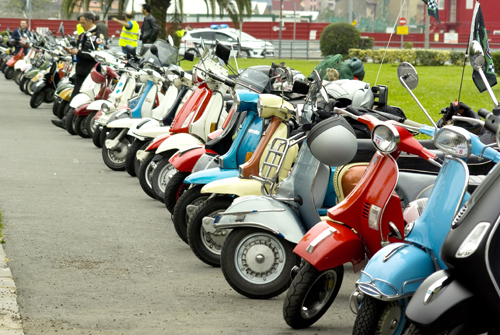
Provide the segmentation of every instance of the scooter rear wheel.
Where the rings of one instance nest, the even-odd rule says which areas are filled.
[[[283,305],[283,316],[288,325],[295,329],[301,329],[309,327],[321,318],[329,308],[335,299],[342,283],[344,272],[343,265],[320,272],[313,266],[309,263],[306,263],[293,280],[291,285],[285,297]]]
[[[176,232],[181,239],[186,243],[188,243],[187,234],[187,224],[189,220],[189,216],[187,208],[188,205],[193,205],[197,206],[201,204],[209,198],[209,194],[201,194],[202,185],[195,185],[184,192],[184,193],[179,199],[174,208],[172,219]]]
[[[92,139],[95,129],[96,131],[97,126],[95,118],[94,118],[97,113],[97,111],[92,111],[88,116],[86,119],[85,126],[88,134]]]
[[[97,127],[94,132],[92,136],[92,141],[94,145],[98,148],[102,148],[101,141],[100,142],[101,131],[100,127]]]
[[[13,78],[15,74],[15,71],[13,67],[7,67],[5,70],[4,75],[5,73],[5,78],[8,80],[14,79]]]
[[[188,172],[178,172],[172,176],[167,185],[165,191],[165,195],[164,202],[168,211],[173,214],[174,208],[177,202],[189,185],[184,183],[185,178],[191,174]]]
[[[387,302],[365,295],[360,308],[356,317],[353,329],[353,335],[367,335],[371,334],[380,335],[398,335],[403,334],[407,326],[405,314],[405,309],[402,304],[403,299]]]
[[[33,94],[30,100],[30,106],[33,108],[37,108],[43,103],[45,94],[44,89]]]
[[[153,191],[157,200],[161,201],[163,203],[165,200],[165,190],[169,180],[172,175],[176,173],[177,169],[176,171],[175,167],[166,159],[160,161],[154,171],[152,178],[152,185]]]
[[[19,84],[19,88],[21,91],[22,92],[26,94],[25,89],[26,91],[26,85],[30,79],[25,77],[23,77]]]
[[[295,245],[267,230],[252,228],[242,228],[240,229],[233,229],[224,242],[221,254],[221,269],[228,284],[237,292],[251,299],[268,299],[276,296],[288,289],[292,280],[290,274],[293,267],[299,264],[300,258],[292,252]]]
[[[13,78],[16,84],[19,85],[20,83],[20,81],[21,77],[20,79],[22,72],[20,70],[16,70],[14,76],[14,78]]]
[[[141,150],[145,150],[144,146],[150,142],[146,141],[142,141],[136,138],[133,142],[129,149],[127,153],[127,156],[125,162],[126,170],[129,175],[133,177],[136,177],[139,169],[140,167],[140,162],[138,165],[136,164],[137,158],[136,159],[137,151]]]
[[[74,129],[76,134],[83,138],[90,138],[86,128],[86,124],[87,116],[76,115],[74,119]]]
[[[74,113],[74,108],[70,107],[69,107],[65,116],[65,127],[67,131],[70,135],[76,135],[76,133],[73,127],[74,123],[75,116]]]
[[[112,170],[117,171],[125,171],[125,159],[128,148],[130,146],[131,142],[130,136],[124,136],[121,140],[116,148],[112,149],[107,148],[105,144],[102,147],[102,155],[104,163]],[[120,133],[123,129],[112,129],[106,138],[108,140],[112,140],[116,138]]]

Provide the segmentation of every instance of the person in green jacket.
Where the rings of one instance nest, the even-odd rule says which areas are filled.
[[[132,20],[132,15],[126,13],[123,18],[125,20],[120,20],[116,18],[113,18],[113,21],[118,23],[122,26],[122,30],[119,41],[119,46],[122,47],[122,52],[127,54],[126,46],[131,45],[134,49],[134,56],[135,54],[135,48],[137,48],[137,40],[139,36],[139,24],[135,21]]]

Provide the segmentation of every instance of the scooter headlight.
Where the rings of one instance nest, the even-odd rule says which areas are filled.
[[[103,113],[109,113],[110,109],[108,105],[105,103],[104,102],[101,106],[101,109]]]
[[[450,155],[465,158],[469,156],[472,147],[470,135],[465,129],[453,126],[445,126],[437,131],[434,138],[434,142],[437,148]]]
[[[384,125],[379,125],[375,127],[372,131],[372,140],[378,150],[384,153],[391,153],[395,151],[400,141],[400,137],[398,132],[396,128],[389,124],[382,124]]]
[[[481,241],[487,232],[490,226],[490,222],[480,222],[474,228],[465,239],[460,246],[456,254],[456,258],[465,258],[469,256],[476,251]]]
[[[263,107],[262,99],[259,97],[257,104],[257,112],[259,117],[261,117],[262,113]]]

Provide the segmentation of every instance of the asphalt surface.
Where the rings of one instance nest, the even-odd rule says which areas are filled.
[[[0,205],[4,218],[5,252],[17,287],[19,308],[25,334],[311,334],[350,334],[355,317],[348,308],[348,299],[358,277],[348,265],[340,293],[327,314],[311,328],[298,331],[288,327],[282,317],[283,294],[270,300],[250,300],[236,293],[226,282],[220,270],[201,263],[177,236],[167,211],[161,203],[150,198],[140,188],[138,180],[123,172],[110,171],[103,162],[100,151],[89,140],[70,135],[65,131],[52,125],[52,105],[44,104],[36,110],[29,106],[30,97],[22,93],[13,81],[7,81],[0,73]]]

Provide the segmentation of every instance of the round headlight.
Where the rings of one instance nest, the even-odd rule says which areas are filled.
[[[375,127],[372,131],[372,140],[378,150],[384,153],[391,153],[395,151],[400,141],[399,133],[393,126],[388,124],[380,125]]]
[[[259,97],[257,104],[257,112],[259,117],[261,117],[262,113],[263,107],[262,99]]]
[[[234,90],[232,95],[233,101],[233,109],[235,112],[238,111],[239,105],[240,105],[240,101],[238,93],[235,91]]]
[[[437,131],[434,138],[434,142],[437,148],[448,154],[459,157],[465,158],[469,156],[472,147],[471,140],[469,133],[464,129],[459,127],[453,126],[445,126]]]
[[[101,111],[104,113],[108,113],[110,109],[108,105],[105,103],[104,102],[101,106]]]

